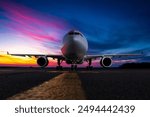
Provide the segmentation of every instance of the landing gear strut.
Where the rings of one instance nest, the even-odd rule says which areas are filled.
[[[88,65],[87,68],[86,66],[87,70],[92,70],[93,68],[93,66],[91,66],[92,62],[92,59],[89,59],[88,61]]]
[[[56,68],[58,70],[62,70],[64,68],[61,66],[62,60],[58,59],[57,60],[58,67],[57,65]]]
[[[71,70],[77,70],[77,65],[73,65],[72,63],[71,68]]]

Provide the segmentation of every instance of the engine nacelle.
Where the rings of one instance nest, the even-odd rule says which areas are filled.
[[[45,57],[39,57],[37,60],[37,64],[42,67],[46,67],[47,66],[49,62],[47,58]]]
[[[112,64],[112,59],[108,57],[103,57],[100,62],[100,65],[104,67],[110,67]]]

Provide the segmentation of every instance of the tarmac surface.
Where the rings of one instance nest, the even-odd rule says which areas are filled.
[[[82,70],[74,71],[66,70],[62,71],[58,71],[50,69],[35,69],[29,68],[31,69],[23,68],[19,69],[13,68],[0,68],[0,99],[21,100],[29,100],[27,99],[38,100],[42,99],[49,100],[86,100],[84,99],[92,100],[116,100],[121,99],[126,100],[131,99],[129,100],[138,99],[150,99],[150,69],[122,69],[100,70],[96,70],[90,71]]]

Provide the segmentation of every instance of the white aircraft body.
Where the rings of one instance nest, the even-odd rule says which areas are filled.
[[[122,56],[135,56],[140,54],[116,54],[98,55],[87,55],[88,48],[88,44],[87,40],[84,35],[80,32],[75,30],[72,30],[65,35],[63,39],[63,45],[61,49],[62,55],[52,55],[32,54],[11,54],[9,55],[18,56],[33,56],[37,57],[37,64],[42,67],[46,67],[48,65],[49,61],[48,62],[48,57],[50,57],[54,59],[57,59],[57,62],[58,66],[56,68],[61,70],[62,68],[61,64],[64,60],[67,64],[71,64],[71,69],[77,69],[77,64],[81,64],[85,61],[89,63],[88,64],[87,69],[91,70],[94,67],[90,66],[92,65],[92,60],[94,60],[98,58],[100,58],[100,65],[103,67],[110,67],[112,64],[112,57],[118,57],[120,58]]]

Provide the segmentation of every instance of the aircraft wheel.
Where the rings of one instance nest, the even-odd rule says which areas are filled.
[[[90,66],[90,70],[93,70],[93,66]]]
[[[74,65],[71,65],[71,70],[75,69],[74,68]]]
[[[77,65],[74,65],[74,70],[77,70]]]
[[[57,66],[56,69],[59,70],[63,70],[63,67],[61,66]]]
[[[76,70],[77,69],[77,65],[71,65],[71,70]]]
[[[88,70],[92,70],[93,68],[93,66],[87,66],[86,69]]]

